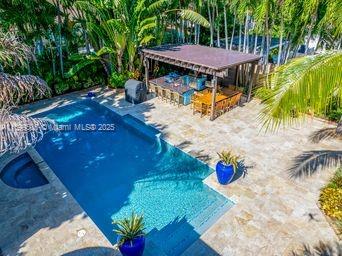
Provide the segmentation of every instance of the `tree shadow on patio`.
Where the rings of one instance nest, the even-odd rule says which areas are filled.
[[[86,247],[88,248],[84,248],[72,251],[61,255],[62,256],[95,256],[93,255],[100,256],[117,256],[121,255],[118,251],[108,247]]]
[[[302,245],[302,248],[296,251],[292,251],[292,255],[295,256],[303,256],[301,255],[310,256],[333,256],[342,255],[342,243],[337,242],[333,244],[320,241],[319,243],[313,246],[312,246],[305,244]]]
[[[315,173],[320,170],[331,167],[338,166],[342,164],[342,151],[338,150],[317,150],[315,151],[306,151],[299,155],[294,158],[293,165],[289,170],[289,174],[291,178],[297,178],[311,175]],[[335,127],[331,128],[332,127],[320,129],[312,133],[309,137],[309,139],[311,142],[316,144],[324,140],[329,140],[331,139],[342,140],[341,127],[339,123],[335,129]]]
[[[312,133],[309,138],[313,143],[318,143],[323,140],[330,139],[341,139],[342,137],[342,135],[338,133],[336,128],[324,128],[322,129],[321,129]]]
[[[201,161],[205,162],[209,162],[212,158],[211,159],[210,155],[205,153],[204,150],[190,150],[189,152],[188,147],[190,147],[193,143],[190,141],[186,140],[176,145],[176,147],[186,152],[192,156],[196,158]]]
[[[315,151],[306,151],[296,157],[295,158],[292,166],[289,170],[289,174],[291,178],[297,178],[311,175],[322,169],[330,167],[336,166],[342,163],[342,151],[336,150],[319,150]]]

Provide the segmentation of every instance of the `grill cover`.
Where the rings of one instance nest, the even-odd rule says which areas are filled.
[[[147,89],[145,83],[133,79],[129,79],[125,84],[125,100],[132,103],[137,104],[142,102],[146,100],[147,96]]]

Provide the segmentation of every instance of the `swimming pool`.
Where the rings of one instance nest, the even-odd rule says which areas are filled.
[[[40,115],[55,119],[59,125],[71,125],[72,129],[58,133],[54,132],[48,133],[40,143],[36,145],[36,149],[82,207],[112,244],[116,243],[116,237],[113,231],[112,219],[119,219],[129,216],[133,210],[137,213],[144,215],[147,235],[146,251],[153,247],[161,251],[166,255],[178,255],[189,246],[226,211],[232,206],[232,202],[203,183],[203,179],[209,175],[213,170],[203,163],[164,141],[160,137],[159,131],[128,115],[122,117],[103,106],[91,100],[86,100],[51,110]],[[103,124],[115,124],[115,130],[99,131],[75,130],[76,124],[94,124],[98,127]]]

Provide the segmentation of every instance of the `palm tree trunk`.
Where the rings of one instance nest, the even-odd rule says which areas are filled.
[[[210,26],[210,44],[211,48],[213,45],[213,41],[214,41],[213,39],[214,37],[213,32],[214,34],[213,27],[213,18],[211,14],[210,6],[209,5],[209,1],[207,5],[208,9],[208,15]]]
[[[260,56],[263,56],[264,52],[265,40],[265,34],[262,34],[262,39],[261,43]]]
[[[318,39],[316,40],[318,40],[314,50],[315,53],[317,51],[321,40],[321,33],[322,35],[321,30],[319,30],[318,37]]]
[[[59,43],[58,41],[59,56],[60,64],[61,76],[64,77],[64,70],[63,55],[62,44],[61,27],[62,22],[61,18],[60,7],[59,0],[57,0],[57,4],[58,20],[58,33]]]
[[[194,44],[198,44],[197,41],[197,24],[194,24]]]
[[[268,14],[266,14],[265,24],[266,40],[266,46],[265,59],[264,63],[266,67],[268,63],[269,52],[270,50],[270,38],[269,27]]]
[[[90,45],[88,36],[87,32],[85,28],[83,28],[84,39],[85,41],[86,53],[89,54],[90,54]]]
[[[227,15],[226,6],[224,3],[224,22],[225,38],[225,49],[228,50],[228,35],[227,20]]]
[[[308,53],[309,43],[311,39],[312,29],[312,28],[310,25],[308,32],[308,34],[305,46],[305,55],[309,54]]]
[[[315,14],[312,18],[311,16],[311,19],[308,31],[308,36],[306,41],[305,54],[306,55],[308,54],[308,50],[310,41],[311,40],[312,32],[314,25],[316,21],[316,16]]]
[[[219,20],[218,20],[217,25],[217,47],[221,48],[220,47],[220,29]],[[217,19],[219,19],[218,6],[216,2],[216,9],[215,7],[216,11],[216,19]]]
[[[292,44],[292,40],[289,34],[287,40],[287,45],[286,52],[284,58],[284,63],[287,63],[290,53]]]
[[[246,48],[247,46],[247,35],[248,37],[247,33],[248,35],[247,29],[248,31],[248,12],[246,15],[244,27],[244,33],[243,48],[243,52],[247,52]]]
[[[254,48],[253,53],[256,54],[257,52],[257,48],[258,36],[259,35],[255,34],[254,43]]]
[[[118,50],[117,57],[117,61],[118,73],[121,73],[122,71],[122,64],[123,66],[122,61],[123,52],[119,51]]]
[[[283,16],[281,14],[281,19],[280,23],[281,21],[280,28],[280,34],[279,43],[278,56],[277,65],[279,66],[281,63],[282,56],[282,52],[283,36],[283,25],[284,27],[283,22],[284,24],[283,20]]]
[[[241,47],[242,37],[242,27],[240,23],[239,26],[239,40],[238,47],[238,51],[241,51]]]
[[[236,12],[234,12],[234,16],[233,27],[231,36],[230,45],[230,50],[232,50],[233,44],[234,35],[235,31],[236,23]]]
[[[185,43],[185,27],[184,29],[185,25],[184,19],[182,19],[181,22],[181,37],[182,43]]]

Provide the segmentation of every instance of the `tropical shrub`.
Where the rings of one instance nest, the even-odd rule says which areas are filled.
[[[342,234],[342,198],[342,168],[339,168],[336,172],[334,176],[331,180],[321,191],[320,198],[319,197],[320,206],[323,211],[327,216],[331,217],[334,222],[335,222],[338,232]]]
[[[139,74],[137,74],[133,72],[122,72],[124,73],[113,72],[110,78],[110,81],[109,86],[112,88],[123,88],[125,83],[128,79],[138,79]]]
[[[341,205],[342,199],[342,189],[340,188],[335,188],[327,187],[323,189],[322,190],[320,196],[321,207],[325,214],[329,216],[330,217],[338,219],[342,219],[342,203]]]

